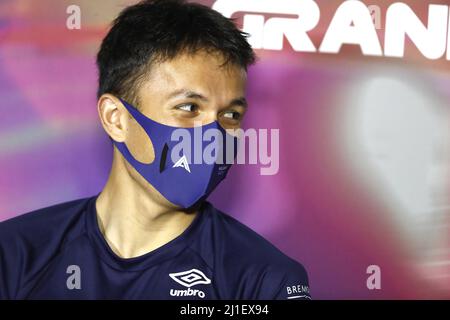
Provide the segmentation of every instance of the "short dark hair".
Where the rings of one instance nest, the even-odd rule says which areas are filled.
[[[124,9],[114,21],[111,29],[103,40],[97,56],[97,64],[99,71],[99,85],[97,93],[98,99],[102,94],[109,93],[122,98],[136,105],[139,104],[137,93],[140,84],[154,62],[161,62],[172,59],[182,53],[194,53],[200,50],[220,53],[225,59],[224,64],[233,63],[245,69],[256,61],[255,55],[247,40],[248,34],[239,30],[232,20],[206,6],[181,0],[147,0]]]

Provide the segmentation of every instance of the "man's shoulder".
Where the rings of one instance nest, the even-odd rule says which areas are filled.
[[[83,231],[83,221],[80,217],[88,202],[88,198],[58,204],[23,214],[0,223],[0,299],[17,297],[22,284],[28,281],[28,277],[35,275],[39,270],[43,270],[55,254],[66,244],[71,240],[78,238]]]
[[[302,264],[293,259],[288,256],[262,236],[250,228],[233,217],[213,207],[212,207],[214,216],[213,219],[215,223],[214,231],[217,235],[217,241],[224,250],[223,254],[227,256],[227,262],[234,264],[233,260],[238,262],[241,267],[251,269],[257,268],[281,273],[288,272],[295,272],[299,274],[303,274],[306,279],[306,271]]]
[[[31,243],[38,242],[46,238],[51,234],[53,229],[58,228],[62,228],[75,218],[78,214],[82,212],[90,198],[83,198],[57,204],[22,214],[13,218],[0,222],[0,245],[14,244],[18,240],[26,241]]]
[[[242,297],[254,299],[309,299],[309,281],[307,271],[301,263],[289,257],[262,236],[231,216],[213,207],[211,218],[213,222],[213,230],[216,255],[221,255],[215,259],[220,262],[220,268],[215,268],[221,270],[227,282],[238,281],[234,285],[239,287],[239,282],[243,281],[247,284],[242,292]]]

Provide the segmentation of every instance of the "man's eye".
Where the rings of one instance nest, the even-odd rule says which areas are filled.
[[[238,112],[232,111],[228,111],[230,112],[225,112],[223,115],[223,117],[231,120],[239,120],[241,118],[241,114]]]
[[[198,107],[197,105],[193,104],[184,104],[176,107],[177,109],[189,112],[193,112],[197,111]]]

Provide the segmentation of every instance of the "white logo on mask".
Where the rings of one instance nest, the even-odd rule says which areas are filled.
[[[191,173],[190,169],[186,156],[183,155],[173,166],[173,168],[177,167],[181,167],[183,168],[190,173]]]

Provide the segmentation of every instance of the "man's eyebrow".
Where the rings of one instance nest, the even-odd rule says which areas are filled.
[[[239,98],[233,99],[230,104],[230,106],[240,106],[244,108],[246,108],[248,107],[248,103],[245,97],[241,97]]]
[[[207,98],[201,94],[187,89],[180,89],[170,93],[167,97],[167,99],[180,98],[185,98],[196,99],[206,101],[208,101],[208,98]],[[233,99],[229,104],[229,106],[240,106],[246,108],[248,107],[248,103],[245,97],[238,97],[240,98]]]
[[[186,98],[197,99],[205,101],[208,101],[208,99],[204,96],[200,94],[190,90],[184,89],[179,89],[181,90],[177,90],[171,93],[167,96],[168,99],[179,98]]]

